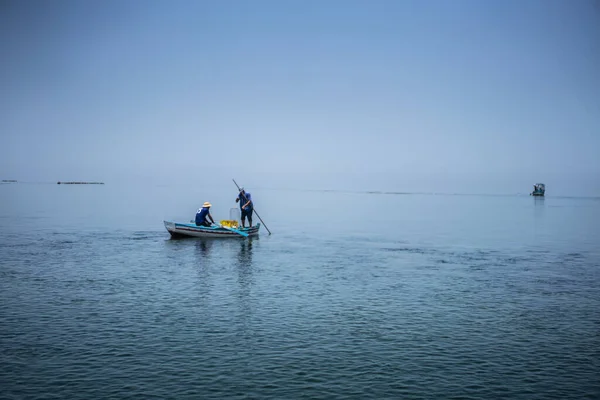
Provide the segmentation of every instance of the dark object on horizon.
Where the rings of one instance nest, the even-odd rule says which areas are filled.
[[[58,181],[57,184],[98,184],[102,185],[105,183],[101,182],[64,182]]]
[[[529,195],[536,196],[544,196],[545,194],[545,185],[542,183],[538,183],[534,185],[534,191]]]
[[[7,183],[17,183],[17,180],[3,180],[0,182]]]

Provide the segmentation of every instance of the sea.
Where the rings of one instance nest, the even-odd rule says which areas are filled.
[[[215,220],[228,219],[238,191],[232,183],[217,186],[152,184],[107,184],[101,185],[58,185],[54,183],[0,184],[0,399],[600,399],[600,198],[512,195],[409,193],[378,191],[313,190],[296,188],[249,188],[255,203],[254,223],[262,221],[259,238],[171,239],[162,221],[188,222],[205,200],[211,202]]]

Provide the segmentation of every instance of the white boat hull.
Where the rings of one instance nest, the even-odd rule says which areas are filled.
[[[233,237],[242,238],[243,236],[231,230],[221,227],[212,227],[196,226],[195,224],[185,223],[180,223],[168,221],[164,221],[165,229],[174,237],[191,237],[214,238],[224,238]],[[239,231],[246,233],[249,237],[253,236],[257,236],[260,228],[260,223],[250,228],[240,228]]]

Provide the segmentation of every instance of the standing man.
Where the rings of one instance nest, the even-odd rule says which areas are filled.
[[[249,227],[252,227],[252,222],[253,204],[251,194],[245,191],[243,187],[242,187],[238,196],[235,201],[240,203],[241,214],[242,224],[242,228],[245,228],[245,220],[248,216]]]

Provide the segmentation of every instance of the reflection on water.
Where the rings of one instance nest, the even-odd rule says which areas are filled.
[[[252,243],[253,239],[246,240],[242,240],[241,243],[240,249],[238,253],[238,261],[240,266],[246,266],[251,267],[252,259]]]
[[[252,343],[253,332],[252,325],[252,321],[254,314],[254,304],[252,296],[252,289],[254,285],[254,270],[252,258],[253,258],[253,246],[252,239],[240,240],[236,263],[238,288],[237,291],[237,296],[239,313],[238,328],[237,332],[241,340],[244,344],[243,347],[249,347]]]
[[[544,228],[544,220],[545,206],[544,197],[538,196],[534,196],[534,216],[535,224],[534,230],[536,235],[540,234],[539,230]]]
[[[204,239],[199,239],[201,240],[196,240],[195,245],[196,251],[200,257],[200,261],[206,261],[208,258],[210,254],[211,249],[213,245],[213,241]]]
[[[247,240],[242,240],[240,243],[240,247],[237,256],[238,284],[239,283],[241,289],[249,291],[252,283],[252,273],[253,269],[252,258],[252,245],[253,247],[252,238]]]

